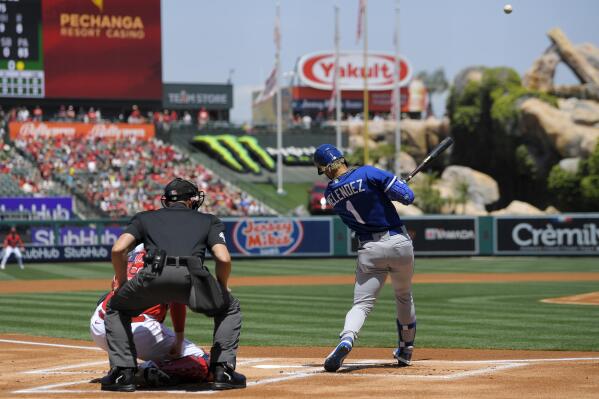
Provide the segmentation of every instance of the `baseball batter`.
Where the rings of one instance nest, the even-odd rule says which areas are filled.
[[[146,362],[141,365],[138,382],[154,385],[169,385],[182,382],[205,382],[209,374],[208,369],[209,355],[187,339],[183,339],[180,348],[176,343],[176,335],[184,333],[186,314],[186,305],[172,303],[169,308],[175,333],[163,324],[169,306],[165,304],[159,304],[148,309],[138,316],[132,318],[131,326],[138,357]],[[90,333],[96,345],[108,352],[104,320],[106,311],[106,305],[112,296],[112,292],[103,297],[92,315],[90,322]],[[143,245],[139,245],[129,256],[127,267],[127,278],[131,280],[144,266],[144,252]],[[167,375],[157,373],[156,368]]]
[[[24,246],[23,242],[21,238],[17,232],[15,227],[11,227],[9,234],[5,238],[3,245],[3,250],[4,248],[2,259],[0,265],[0,269],[3,270],[5,269],[6,263],[9,258],[13,253],[17,259],[20,269],[24,269],[21,251],[24,251]]]
[[[353,305],[346,316],[344,328],[340,335],[341,341],[325,360],[324,367],[326,371],[335,372],[340,368],[345,358],[349,354],[368,315],[372,309],[389,273],[391,277],[397,306],[396,322],[398,334],[398,348],[392,353],[400,366],[410,366],[412,357],[416,330],[416,316],[412,293],[412,279],[414,267],[414,259],[412,242],[396,210],[393,200],[409,206],[414,200],[414,194],[407,184],[389,172],[370,166],[365,166],[349,169],[341,151],[330,144],[325,144],[318,147],[314,154],[314,162],[318,170],[318,174],[324,174],[331,180],[325,191],[326,200],[349,228],[356,234],[359,244]]]

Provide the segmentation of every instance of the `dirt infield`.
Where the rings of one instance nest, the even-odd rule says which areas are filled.
[[[565,304],[569,304],[592,305],[599,306],[599,292],[593,292],[571,296],[564,297],[543,299],[542,302],[549,303]]]
[[[209,391],[207,386],[172,388],[168,391],[139,391],[133,394],[107,394],[100,391],[99,384],[91,382],[104,374],[107,369],[106,355],[88,342],[5,334],[0,336],[0,360],[2,371],[0,378],[0,398],[58,398],[140,397],[163,398],[184,395],[211,395],[215,397],[276,398],[372,398],[376,397],[461,398],[596,398],[599,391],[599,353],[488,350],[420,349],[416,350],[414,366],[407,368],[397,368],[391,360],[391,348],[355,348],[339,373],[324,373],[321,365],[330,348],[240,347],[238,370],[248,377],[248,388],[244,390],[221,392]]]
[[[424,283],[484,283],[507,282],[546,281],[599,281],[599,272],[542,272],[540,273],[434,273],[416,274],[413,280],[415,284]],[[86,280],[70,280],[34,280],[0,281],[0,293],[41,292],[80,291],[99,290],[108,290],[110,286],[110,281],[104,279]],[[322,276],[270,276],[248,277],[231,277],[230,286],[264,286],[297,285],[341,285],[354,283],[354,275],[324,275]]]

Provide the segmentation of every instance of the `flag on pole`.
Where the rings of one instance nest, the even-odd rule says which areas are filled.
[[[275,66],[273,70],[265,82],[264,87],[255,99],[254,102],[256,104],[266,100],[272,97],[276,94],[277,78],[277,67]]]
[[[279,8],[277,8],[277,12],[275,20],[274,33],[274,45],[275,43],[277,54],[280,50],[281,46],[281,40],[280,23],[280,19]]]
[[[363,32],[363,22],[366,6],[366,1],[368,0],[359,0],[359,11],[358,18],[357,31],[356,42],[359,42]]]

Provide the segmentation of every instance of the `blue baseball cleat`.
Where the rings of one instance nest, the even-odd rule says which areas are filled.
[[[405,347],[403,348],[398,348],[393,352],[393,356],[398,362],[398,366],[401,367],[406,367],[412,365],[412,361],[413,347]]]
[[[334,372],[338,370],[342,365],[344,360],[351,351],[352,349],[352,345],[350,341],[345,340],[340,342],[337,346],[328,356],[325,360],[324,365],[324,369],[328,372]]]

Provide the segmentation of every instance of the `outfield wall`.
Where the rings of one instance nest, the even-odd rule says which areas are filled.
[[[558,255],[599,256],[599,213],[591,214],[569,214],[545,216],[483,216],[479,217],[435,215],[403,218],[409,233],[413,240],[416,256],[425,256]],[[272,217],[240,218],[223,218],[229,250],[234,257],[334,257],[355,256],[358,244],[338,217],[323,216],[304,218]],[[27,262],[78,261],[101,261],[109,259],[111,246],[123,230],[128,220],[88,220],[84,221],[0,221],[0,238],[5,236],[10,226],[16,226],[26,245],[24,257]]]

